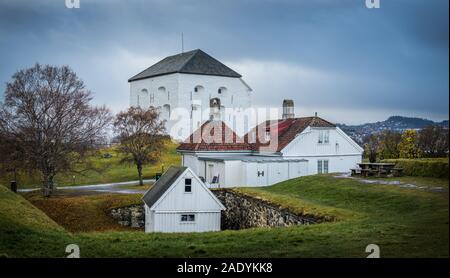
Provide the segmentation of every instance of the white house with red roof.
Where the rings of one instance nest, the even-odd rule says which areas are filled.
[[[317,116],[295,118],[293,111],[293,101],[284,101],[283,106],[283,119],[262,122],[242,137],[238,136],[226,123],[219,120],[211,120],[206,122],[179,146],[177,150],[182,156],[182,165],[190,168],[199,176],[212,186],[221,187],[250,186],[264,186],[273,184],[296,177],[323,173],[342,172],[347,172],[361,162],[363,149],[336,125]]]

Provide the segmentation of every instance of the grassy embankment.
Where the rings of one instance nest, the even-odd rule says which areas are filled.
[[[334,178],[330,176],[309,176],[286,181],[270,187],[260,188],[241,188],[239,191],[275,202],[299,212],[335,217],[338,221],[314,225],[283,228],[259,228],[237,231],[227,231],[192,234],[148,234],[138,231],[115,231],[70,233],[70,226],[54,216],[67,229],[64,229],[22,197],[0,186],[0,255],[16,257],[39,256],[63,257],[66,244],[75,243],[81,247],[81,257],[366,257],[365,248],[370,242],[380,245],[382,257],[448,257],[449,234],[448,217],[448,180],[432,180],[430,184],[425,177],[419,181],[430,186],[441,184],[446,188],[443,192],[415,189],[407,189],[392,185],[363,184],[355,180]],[[77,206],[85,208],[79,213],[108,207],[105,197],[92,195],[83,197],[88,203],[79,201],[66,203],[66,207],[73,206],[72,210],[77,211]],[[55,205],[50,208],[62,212],[64,206]],[[40,197],[34,197],[33,203],[38,202]],[[128,199],[120,201],[126,203],[133,200]]]
[[[101,171],[89,170],[80,174],[69,174],[57,175],[54,182],[59,186],[94,184],[138,180],[136,166],[129,164],[121,164],[120,161],[123,157],[114,147],[102,150],[101,150],[99,154],[90,158],[90,162]],[[145,165],[143,169],[144,179],[149,179],[154,177],[155,173],[161,172],[163,165],[165,169],[171,165],[179,165],[181,162],[181,158],[176,152],[177,143],[169,141],[166,145],[166,148],[159,162],[149,165]],[[19,188],[28,188],[35,187],[40,185],[40,180],[38,174],[21,173],[23,174],[19,174],[18,183]],[[13,176],[10,175],[6,175],[0,178],[0,184],[8,185]],[[107,153],[113,155],[109,159],[102,156]],[[82,166],[79,168],[82,169],[86,167]]]

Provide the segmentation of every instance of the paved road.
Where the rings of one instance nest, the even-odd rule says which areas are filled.
[[[120,188],[127,185],[138,185],[140,181],[134,181],[122,182],[88,185],[75,186],[71,186],[55,187],[59,190],[68,190],[80,192],[83,191],[92,191],[96,192],[115,193],[130,194],[145,193],[147,189],[134,189]],[[29,192],[33,191],[40,190],[40,188],[31,188],[29,189],[18,189],[18,192]],[[153,178],[148,180],[144,180],[144,183],[151,183],[156,181]]]

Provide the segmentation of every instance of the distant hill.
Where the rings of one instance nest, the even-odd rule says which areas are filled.
[[[438,125],[448,129],[449,125],[449,121],[447,120],[440,122],[435,122],[431,120],[419,118],[411,117],[395,116],[391,116],[386,120],[373,123],[367,123],[359,125],[354,125],[336,124],[344,131],[353,139],[358,142],[362,142],[362,138],[368,135],[386,130],[401,131],[408,129],[421,129],[427,126],[432,125]]]

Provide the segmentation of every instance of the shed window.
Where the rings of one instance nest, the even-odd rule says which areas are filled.
[[[181,222],[194,222],[195,220],[195,214],[182,214],[181,217]]]
[[[186,178],[185,181],[185,192],[187,193],[191,193],[192,191],[192,179],[188,178]]]

